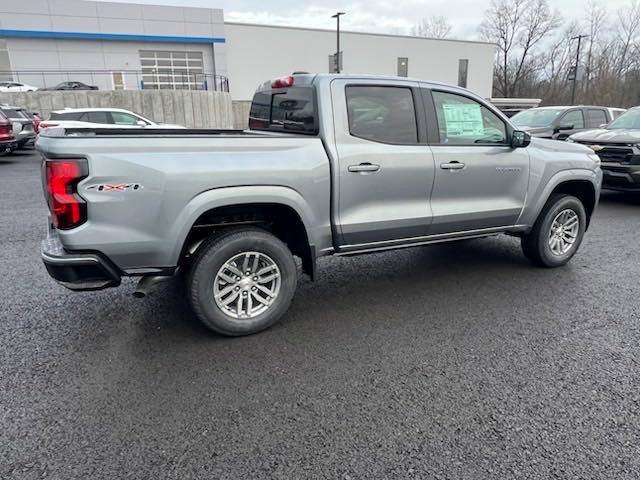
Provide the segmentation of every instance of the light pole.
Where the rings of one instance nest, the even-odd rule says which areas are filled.
[[[576,90],[579,68],[580,55],[581,45],[582,39],[590,36],[588,35],[579,35],[570,39],[571,40],[578,40],[578,44],[577,48],[575,70],[574,74],[572,90],[571,103],[573,106],[575,103]]]
[[[340,16],[345,15],[345,12],[338,12],[331,17],[336,18],[337,24],[337,48],[335,58],[336,73],[340,73],[340,61],[341,57],[340,46]]]

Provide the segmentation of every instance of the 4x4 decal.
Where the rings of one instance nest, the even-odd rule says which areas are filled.
[[[123,191],[134,190],[132,191],[140,190],[144,188],[142,184],[138,183],[126,183],[122,184],[96,184],[87,186],[85,190],[95,190],[99,192],[118,191]]]

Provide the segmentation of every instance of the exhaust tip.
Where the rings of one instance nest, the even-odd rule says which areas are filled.
[[[146,294],[144,292],[136,290],[136,291],[133,292],[133,297],[138,298],[142,298],[146,297]]]

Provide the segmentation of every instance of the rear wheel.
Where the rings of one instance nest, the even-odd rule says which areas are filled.
[[[187,281],[191,302],[197,315],[206,326],[220,334],[234,336],[252,334],[267,328],[277,321],[287,310],[295,292],[297,281],[297,268],[291,253],[285,244],[268,232],[258,229],[241,229],[227,232],[213,238],[200,247],[192,265]]]
[[[547,267],[556,267],[564,265],[570,260],[577,251],[582,241],[586,227],[587,217],[585,209],[581,201],[574,196],[562,194],[556,194],[549,199],[530,233],[522,237],[522,248],[526,257],[536,265]]]

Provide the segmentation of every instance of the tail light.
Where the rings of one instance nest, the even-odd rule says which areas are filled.
[[[10,121],[4,119],[4,118],[0,117],[0,139],[5,140],[10,140],[14,138],[12,124]]]
[[[41,121],[39,124],[39,129],[44,129],[46,128],[58,126],[60,124],[53,122],[45,121]]]
[[[293,86],[294,82],[294,77],[292,76],[285,76],[283,77],[277,78],[273,80],[272,79],[271,86],[273,88],[285,88]]]
[[[48,206],[51,213],[54,227],[64,230],[75,228],[87,220],[87,214],[86,201],[77,193],[77,186],[80,181],[88,176],[88,169],[86,160],[81,159],[63,160],[57,160],[45,159],[43,164],[46,194]]]

